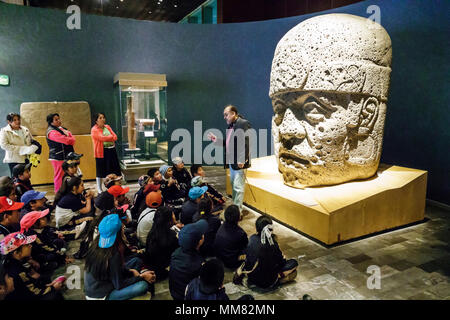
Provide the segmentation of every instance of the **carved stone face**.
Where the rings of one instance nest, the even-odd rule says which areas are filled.
[[[378,165],[382,140],[385,111],[385,104],[380,104],[376,98],[363,95],[307,91],[278,94],[272,98],[274,113],[272,123],[272,130],[280,170],[286,184],[295,187],[334,184],[367,176],[373,175]]]
[[[337,184],[351,180],[371,177],[377,170],[381,154],[388,88],[390,78],[391,42],[387,33],[381,26],[361,17],[344,14],[331,14],[314,17],[301,23],[289,31],[278,43],[272,64],[270,90],[269,95],[272,100],[274,114],[272,122],[272,132],[279,170],[283,175],[285,184],[295,187],[299,187]]]

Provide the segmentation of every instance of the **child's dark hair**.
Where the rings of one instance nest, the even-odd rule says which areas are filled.
[[[146,247],[149,252],[153,251],[155,247],[158,247],[158,244],[164,247],[169,245],[172,233],[171,228],[173,224],[173,220],[172,216],[173,212],[170,208],[164,206],[160,206],[156,211],[154,217],[153,225],[151,230],[148,235],[146,241]]]
[[[5,218],[6,215],[10,215],[9,216],[11,215],[13,211],[4,211],[0,213],[0,222],[2,222]]]
[[[15,190],[14,185],[13,183],[8,183],[8,184],[1,187],[0,190],[0,196],[4,196],[9,197],[10,194]]]
[[[82,182],[82,180],[80,177],[74,176],[67,180],[67,182],[65,185],[65,190],[62,190],[61,194],[64,195],[69,193],[72,192],[73,188],[75,187],[79,187]]]
[[[238,206],[233,204],[229,206],[228,206],[225,211],[224,213],[225,219],[226,222],[234,225],[238,224],[238,223],[240,216],[240,211]]]
[[[255,224],[256,230],[258,234],[260,234],[264,227],[269,224],[272,224],[272,220],[270,217],[266,216],[261,216],[256,220]]]
[[[203,265],[200,270],[200,281],[206,286],[215,287],[218,289],[223,285],[224,277],[224,268],[223,263],[219,260],[213,257],[213,259],[206,261]]]
[[[211,214],[213,204],[211,199],[207,196],[205,194],[205,197],[201,199],[198,205],[198,211],[200,214],[200,219],[203,218],[208,218]]]
[[[160,168],[150,168],[147,173],[147,175],[151,178],[153,178],[155,173],[160,170],[158,169]]]
[[[49,126],[50,126],[53,121],[54,117],[57,116],[59,117],[59,114],[57,113],[52,113],[48,115],[47,114],[46,120]]]
[[[121,238],[121,231],[119,231],[116,237],[115,243],[109,248],[100,248],[98,244],[99,241],[92,241],[87,253],[85,260],[85,270],[91,273],[95,279],[100,280],[108,280],[109,274],[108,270],[109,266],[108,265],[109,261],[114,254],[118,251],[118,244]]]
[[[18,117],[19,121],[21,118],[20,114],[12,112],[8,114],[6,118],[8,122],[12,122],[14,119],[14,117]]]
[[[76,167],[78,164],[74,162],[69,163],[68,161],[64,161],[62,165],[62,168],[65,173],[67,171],[69,167]]]
[[[190,171],[193,178],[194,176],[194,175],[198,173],[198,170],[203,166],[200,164],[192,164],[190,168]]]

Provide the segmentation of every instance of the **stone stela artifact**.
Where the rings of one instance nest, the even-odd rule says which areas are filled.
[[[128,142],[129,148],[126,149],[132,150],[136,149],[136,136],[135,117],[135,113],[133,110],[133,98],[131,95],[127,96],[127,120],[128,118],[127,128]]]

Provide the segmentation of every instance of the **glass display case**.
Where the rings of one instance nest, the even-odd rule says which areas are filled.
[[[119,112],[118,119],[118,153],[123,169],[160,164],[168,161],[168,141],[166,108],[167,110],[166,97],[166,93],[167,83],[165,79],[165,75],[153,74],[142,74],[120,73],[115,76],[115,89],[117,97],[116,105],[118,105]]]

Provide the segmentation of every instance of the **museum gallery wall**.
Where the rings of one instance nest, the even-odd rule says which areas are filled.
[[[449,151],[450,132],[447,127],[450,122],[448,77],[449,71],[448,61],[449,43],[447,37],[450,6],[448,1],[424,1],[384,0],[380,1],[365,1],[348,6],[309,15],[259,22],[216,25],[183,25],[87,15],[82,15],[81,30],[67,30],[66,25],[67,14],[61,11],[0,4],[0,73],[10,76],[10,86],[0,86],[0,121],[3,127],[7,112],[18,111],[21,102],[38,101],[87,101],[93,111],[105,112],[109,123],[115,127],[118,123],[118,110],[114,108],[113,76],[118,72],[158,73],[167,75],[167,99],[169,133],[178,128],[185,128],[192,132],[194,120],[202,120],[203,129],[225,127],[221,114],[223,105],[230,103],[235,104],[241,113],[248,118],[256,129],[270,129],[273,112],[269,92],[271,65],[277,43],[285,33],[299,23],[316,15],[328,13],[346,13],[366,17],[372,16],[373,12],[367,12],[368,6],[377,5],[380,9],[381,25],[387,30],[392,42],[392,67],[381,162],[429,171],[427,197],[450,205],[450,155]],[[8,174],[8,166],[0,164],[0,175]],[[1,149],[0,158],[5,156]]]

